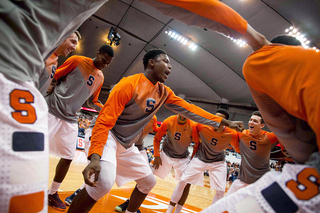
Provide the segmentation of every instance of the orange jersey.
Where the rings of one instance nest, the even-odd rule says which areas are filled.
[[[126,148],[128,148],[139,139],[142,130],[152,118],[160,108],[163,105],[175,112],[193,120],[215,126],[219,126],[221,122],[222,118],[213,115],[192,104],[190,104],[174,94],[172,90],[159,82],[154,85],[142,73],[123,78],[119,83],[115,85],[110,94],[107,101],[100,113],[93,131],[92,140],[92,144],[89,151],[89,158],[92,153],[98,154],[101,156],[103,149],[108,137],[109,129],[120,143]]]
[[[225,156],[224,151],[229,145],[230,143],[237,151],[238,149],[238,142],[239,140],[238,135],[236,131],[229,128],[225,127],[223,131],[218,133],[219,132],[214,131],[213,127],[197,123],[197,128],[200,135],[200,141],[199,148],[196,154],[196,158],[197,157],[202,161],[208,163],[216,162],[225,160]]]
[[[278,142],[278,140],[274,133],[270,133],[262,130],[258,136],[252,136],[249,132],[249,130],[245,130],[241,133],[237,133],[239,134],[240,144],[239,144],[241,155],[240,173],[240,177],[241,181],[245,183],[250,184],[254,182],[258,179],[264,174],[269,171],[269,164],[271,148],[271,144]]]
[[[289,46],[278,44],[273,44],[265,46],[251,54],[246,61],[243,68],[243,73],[251,91],[253,97],[269,128],[275,133],[282,144],[293,159],[299,163],[303,163],[307,161],[309,157],[313,152],[317,151],[320,144],[320,86],[319,81],[320,77],[320,73],[317,68],[320,56],[316,51],[305,49],[299,46]]]
[[[177,119],[178,115],[174,115],[164,120],[154,138],[153,144],[154,146],[154,156],[160,156],[160,142],[165,134],[163,142],[162,150],[170,157],[175,158],[185,158],[189,155],[188,148],[192,141],[198,144],[198,132],[196,126],[194,122],[188,119],[185,124],[179,124]]]
[[[65,76],[67,77],[64,80],[57,84],[53,92],[49,94],[46,98],[49,108],[49,112],[53,115],[63,120],[70,122],[77,122],[78,117],[77,112],[89,97],[93,96],[93,100],[92,102],[100,107],[103,107],[98,101],[98,97],[100,93],[101,88],[104,81],[104,76],[101,70],[100,70],[95,67],[92,59],[82,56],[72,56],[65,61],[56,71],[54,78],[57,80]]]

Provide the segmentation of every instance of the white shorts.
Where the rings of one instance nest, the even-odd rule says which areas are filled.
[[[255,182],[226,197],[224,197],[200,213],[227,212],[231,213],[236,212],[240,213],[245,212],[253,212],[257,213],[264,212],[320,212],[320,196],[319,192],[320,176],[313,167],[302,165],[297,165],[285,164],[282,173],[272,171],[268,172]]]
[[[48,140],[48,119],[47,121],[48,107],[41,93],[37,90],[32,82],[17,82],[9,80],[0,72],[0,83],[1,87],[0,100],[0,132],[1,136],[0,155],[0,212],[16,212],[20,212],[24,209],[28,209],[35,212],[47,212],[47,193],[49,165]]]
[[[78,124],[76,123],[70,123],[60,119],[49,113],[48,114],[48,118],[49,140],[49,150],[50,154],[52,154],[64,159],[73,160],[75,154],[78,134]]]
[[[235,180],[234,180],[226,195],[224,196],[228,196],[233,193],[239,190],[240,189],[245,187],[249,185],[250,184],[245,183],[238,179],[237,179]]]
[[[186,168],[188,163],[190,162],[190,158],[189,156],[186,158],[172,158],[167,155],[162,151],[160,154],[160,157],[162,161],[162,165],[160,165],[158,169],[155,170],[152,166],[152,168],[153,174],[163,179],[169,174],[173,166],[175,173],[175,178],[176,180],[180,180],[181,177]]]
[[[148,156],[145,150],[141,150],[140,153],[148,164],[149,164],[149,161]]]
[[[103,161],[107,161],[115,165],[116,169],[116,178],[115,182],[119,187],[131,181],[140,179],[148,176],[152,174],[151,168],[139,151],[137,147],[133,146],[126,150],[117,140],[113,135],[111,131],[109,131],[108,138],[106,143],[104,147],[103,153],[100,160]]]
[[[226,185],[226,180],[227,168],[226,163],[225,161],[221,161],[212,163],[206,163],[200,160],[196,157],[194,157],[188,165],[182,177],[181,176],[181,181],[184,181],[191,184],[203,186],[204,173],[205,169],[209,171],[210,184],[210,188],[213,189],[221,191],[225,191]]]

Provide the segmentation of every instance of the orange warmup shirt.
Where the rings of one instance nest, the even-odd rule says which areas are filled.
[[[179,124],[177,119],[178,115],[174,115],[164,120],[157,133],[154,138],[153,144],[154,146],[154,157],[160,156],[160,143],[164,134],[165,136],[163,143],[162,149],[166,155],[172,158],[186,158],[189,154],[188,148],[191,142],[195,142],[195,147],[199,146],[198,145],[198,132],[196,128],[196,124],[192,121],[188,119],[185,124]]]
[[[124,148],[128,148],[139,139],[143,129],[161,107],[163,105],[173,111],[197,122],[205,123],[212,126],[220,126],[222,118],[216,116],[211,114],[192,104],[188,103],[179,97],[175,95],[171,89],[158,81],[154,86],[142,73],[123,78],[112,90],[105,104],[100,113],[93,131],[91,145],[88,156],[94,153],[101,155],[108,137],[109,132],[110,130]]]
[[[242,133],[238,133],[240,141],[239,144],[241,156],[240,172],[239,177],[240,180],[245,183],[250,184],[254,182],[260,178],[264,174],[269,171],[269,164],[271,148],[271,144],[278,142],[278,140],[274,133],[267,132],[262,130],[258,136],[252,136],[248,130],[244,130]]]
[[[213,127],[201,124],[197,124],[197,128],[199,132],[200,137],[200,141],[199,148],[196,154],[197,159],[198,158],[202,161],[208,163],[216,162],[225,160],[225,155],[224,151],[229,145],[230,144],[234,147],[237,152],[239,152],[238,139],[239,141],[238,135],[236,131],[229,128],[225,127],[222,132],[218,132],[214,131]]]

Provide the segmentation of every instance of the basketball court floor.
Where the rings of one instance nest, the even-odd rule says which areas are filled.
[[[140,209],[142,213],[161,213],[166,212],[167,206],[173,191],[178,181],[174,179],[174,175],[173,171],[163,180],[157,177],[156,176],[157,181],[156,185],[149,194],[139,209]],[[76,190],[82,186],[83,182],[82,171],[87,164],[85,155],[83,151],[77,151],[75,158],[71,165],[68,173],[59,190],[59,195],[63,202],[65,198],[70,195]],[[182,210],[182,213],[190,213],[199,212],[210,205],[216,192],[210,189],[208,177],[205,175],[204,186],[191,186],[189,196]],[[93,209],[89,212],[96,213],[117,212],[113,209],[118,205],[124,202],[130,196],[131,192],[135,186],[135,182],[131,181],[120,188],[115,184],[110,192],[97,202]],[[50,155],[49,180],[49,184],[50,186],[53,179],[55,168],[59,160],[57,156]],[[61,212],[61,211],[56,210],[49,206],[48,213]],[[226,191],[231,186],[228,182]]]

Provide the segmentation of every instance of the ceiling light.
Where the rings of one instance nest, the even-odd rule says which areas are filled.
[[[111,27],[111,28],[108,35],[108,39],[110,43],[111,46],[114,43],[115,46],[118,46],[120,43],[121,37],[115,28]]]
[[[309,44],[311,43],[310,40],[307,39],[302,33],[298,31],[298,29],[293,27],[292,25],[290,28],[285,30],[285,32],[289,35],[294,37],[301,42],[302,46],[306,49],[311,49],[317,51],[315,52],[319,52],[319,50],[315,46],[311,48],[310,48]]]
[[[191,40],[176,32],[167,30],[164,32],[169,36],[171,37],[171,40],[176,40],[184,45],[190,46],[189,47],[189,49],[194,50],[197,48],[197,45]]]

